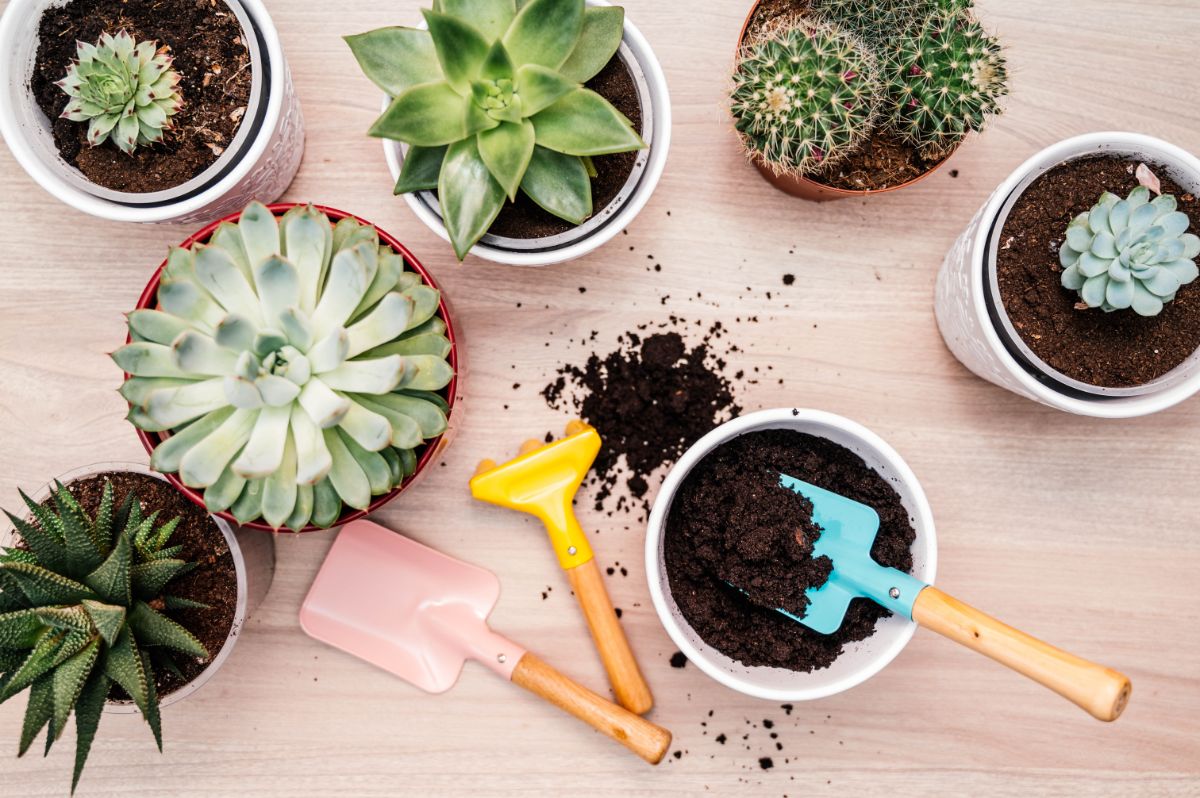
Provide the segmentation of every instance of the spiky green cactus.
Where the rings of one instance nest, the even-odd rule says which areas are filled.
[[[171,68],[172,57],[149,41],[136,42],[124,29],[114,36],[104,32],[95,45],[79,41],[76,60],[71,64],[65,77],[56,84],[71,98],[62,114],[63,118],[77,122],[89,122],[87,142],[95,147],[109,138],[125,153],[130,154],[139,146],[160,141],[171,126],[171,118],[183,105],[177,87],[181,77]]]
[[[967,133],[982,129],[988,117],[1000,112],[999,98],[1007,93],[1007,70],[998,40],[987,34],[976,20],[966,13],[938,12],[927,17],[883,51],[888,95],[888,125],[927,158],[941,157],[953,150]]]
[[[935,12],[965,12],[972,8],[973,0],[812,0],[809,6],[811,12],[820,18],[838,25],[872,43],[884,46]]]
[[[738,132],[748,151],[778,173],[806,175],[838,162],[857,149],[871,133],[879,107],[881,84],[875,55],[856,38],[831,25],[791,19],[765,32],[763,37],[745,47],[739,55],[732,95],[732,110]]]
[[[1060,280],[1065,288],[1078,292],[1081,301],[1089,307],[1112,311],[1131,308],[1141,316],[1154,316],[1161,312],[1165,303],[1173,300],[1180,287],[1194,281],[1200,273],[1195,262],[1200,253],[1200,238],[1187,232],[1190,222],[1187,215],[1177,210],[1177,201],[1173,195],[1162,195],[1150,200],[1150,190],[1140,185],[1125,199],[1106,191],[1090,212],[1080,214],[1068,226],[1059,254],[1063,272]]]
[[[346,505],[362,510],[415,472],[418,448],[447,429],[446,404],[436,393],[453,379],[445,323],[437,316],[441,294],[405,267],[404,258],[380,240],[374,228],[347,217],[334,225],[318,208],[297,206],[278,219],[261,203],[251,203],[236,224],[221,224],[206,244],[172,249],[157,292],[159,308],[138,310],[128,316],[132,342],[112,353],[117,364],[131,376],[120,390],[131,406],[129,420],[142,431],[175,432],[155,448],[150,465],[163,473],[177,473],[186,485],[203,489],[209,512],[230,511],[241,524],[261,518],[275,528],[333,525]]]
[[[31,514],[28,520],[6,512],[24,546],[0,550],[0,703],[30,689],[18,753],[23,756],[42,729],[47,727],[46,752],[61,737],[74,710],[77,744],[72,790],[77,786],[95,735],[103,708],[114,684],[131,698],[149,724],[161,752],[162,738],[154,671],[157,667],[179,670],[170,653],[207,660],[210,652],[189,632],[163,612],[205,606],[166,593],[171,581],[195,567],[179,558],[183,547],[168,545],[179,519],[160,524],[157,511],[145,517],[137,497],[131,491],[116,509],[112,484],[106,481],[95,517],[89,517],[65,486],[55,485],[52,510],[21,494]]]

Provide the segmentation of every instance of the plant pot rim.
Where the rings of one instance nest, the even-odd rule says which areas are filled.
[[[159,709],[168,707],[192,695],[203,687],[219,670],[232,653],[247,618],[247,566],[232,526],[225,520],[212,514],[208,514],[225,539],[235,566],[237,593],[234,617],[228,635],[222,648],[207,666],[193,679],[176,690],[159,698]],[[107,473],[126,472],[169,482],[163,475],[140,463],[120,461],[95,463],[69,470],[43,486],[30,497],[38,503],[49,497],[56,482],[66,486],[90,477]],[[116,714],[136,714],[140,712],[133,702],[107,700],[105,706],[105,712]]]
[[[203,210],[239,185],[258,165],[269,146],[286,104],[287,68],[278,33],[262,0],[221,0],[233,9],[244,29],[248,20],[254,35],[247,45],[254,63],[258,93],[254,94],[229,150],[203,172],[180,186],[145,194],[117,192],[92,184],[80,175],[66,176],[65,169],[75,169],[63,163],[48,163],[29,141],[34,136],[16,118],[9,102],[0,103],[0,132],[20,165],[40,186],[65,204],[89,214],[114,221],[163,222]],[[0,20],[0,48],[22,35],[30,23],[28,7],[43,0],[12,0]],[[0,56],[0,89],[10,100],[16,91],[27,92],[28,75],[13,74],[13,55]]]
[[[640,158],[618,196],[582,224],[558,235],[537,239],[511,239],[488,234],[471,248],[468,253],[492,262],[520,266],[545,266],[579,258],[601,247],[629,225],[650,199],[662,175],[669,151],[671,134],[671,103],[665,75],[660,62],[647,40],[626,13],[621,44],[617,54],[626,62],[636,85],[640,71],[645,84],[647,101],[642,109],[644,136],[648,145],[643,163]],[[404,200],[423,223],[444,241],[449,242],[449,235],[436,208],[431,191],[404,193]],[[393,181],[398,180],[403,159],[403,148],[400,142],[384,139],[382,145]],[[542,248],[511,249],[497,244],[506,241],[552,241],[564,239]],[[609,0],[586,0],[589,6],[612,6]],[[594,223],[595,227],[585,232],[581,238],[572,235]],[[391,98],[384,94],[383,109],[387,107]]]
[[[1036,152],[1017,167],[993,193],[981,211],[982,219],[970,243],[968,270],[972,310],[977,315],[987,346],[1000,360],[1008,372],[1028,393],[1046,404],[1081,415],[1110,418],[1126,418],[1154,413],[1172,406],[1200,391],[1200,367],[1182,378],[1160,386],[1150,383],[1151,390],[1128,395],[1100,394],[1071,390],[1043,371],[1016,356],[1000,331],[1001,323],[989,307],[989,303],[1000,305],[999,299],[991,297],[991,274],[996,267],[989,244],[1002,210],[1018,187],[1057,165],[1079,157],[1131,150],[1159,153],[1192,172],[1200,182],[1200,159],[1177,146],[1149,135],[1122,131],[1100,131],[1063,139]],[[1181,368],[1200,356],[1198,351],[1176,368]],[[1041,165],[1052,161],[1051,167]]]
[[[911,516],[917,537],[913,544],[915,578],[932,585],[937,571],[937,541],[931,508],[917,478],[899,454],[876,434],[848,418],[821,410],[787,407],[757,411],[721,424],[690,447],[668,473],[654,501],[648,522],[645,553],[645,565],[651,597],[659,619],[677,647],[708,676],[737,692],[772,701],[801,701],[829,697],[866,681],[888,665],[910,641],[917,626],[911,620],[894,616],[878,620],[875,633],[862,641],[847,644],[844,652],[830,667],[806,673],[787,669],[745,665],[734,661],[702,642],[706,652],[696,642],[700,639],[674,604],[665,570],[662,551],[666,520],[677,489],[694,467],[716,447],[742,434],[767,429],[794,429],[828,439],[863,456],[869,466],[894,484]]]
[[[924,180],[936,172],[957,153],[962,144],[962,138],[951,151],[923,173],[902,183],[877,189],[846,189],[827,185],[811,178],[777,173],[755,153],[750,153],[748,159],[771,185],[780,191],[806,199],[820,201],[860,197],[882,194],[910,187]],[[754,0],[739,32],[734,51],[734,68],[736,69],[739,53],[745,40],[750,24],[763,0]]]
[[[312,205],[335,222],[344,218],[351,218],[363,224],[375,227],[381,241],[391,246],[426,283],[441,294],[437,314],[446,324],[446,336],[452,345],[447,360],[455,373],[445,390],[449,409],[446,414],[449,422],[455,408],[460,377],[457,334],[444,295],[435,279],[406,246],[385,231],[357,215],[319,204]],[[366,509],[347,509],[328,529],[332,529],[375,512],[409,487],[424,471],[440,450],[439,444],[447,435],[448,430],[425,442],[414,472],[389,492],[374,498]],[[189,249],[196,243],[206,241],[221,223],[237,221],[240,211],[212,222],[184,240],[178,247]],[[136,309],[150,308],[154,302],[162,273],[167,261],[163,259],[140,295]],[[267,532],[297,534],[324,531],[328,528],[309,524],[299,531],[283,528],[277,530],[259,519],[239,526]],[[202,492],[185,485],[175,473],[161,475],[192,501],[204,509],[205,505]],[[137,435],[148,455],[152,455],[155,447],[162,437],[160,433],[151,433],[135,428]],[[278,217],[293,207],[309,205],[301,202],[279,202],[266,206]],[[232,525],[239,525],[238,521],[226,510],[214,515]]]

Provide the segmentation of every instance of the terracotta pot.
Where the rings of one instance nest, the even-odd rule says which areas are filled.
[[[414,483],[424,473],[426,468],[448,445],[454,430],[454,414],[461,377],[460,359],[456,333],[445,295],[439,302],[438,316],[446,323],[446,335],[452,345],[447,359],[454,372],[454,376],[448,386],[439,392],[449,405],[447,431],[424,444],[414,473],[391,491],[375,498],[365,510],[347,509],[330,528],[334,528],[373,513],[395,498]],[[376,227],[380,241],[385,243],[404,258],[406,264],[419,274],[427,285],[440,291],[435,279],[405,246],[385,231]],[[144,289],[137,303],[137,309],[153,308],[156,304],[156,297],[162,271],[166,265],[165,258]],[[194,243],[206,241],[222,222],[236,222],[239,212],[214,221],[178,245],[183,248],[190,248]],[[165,478],[198,506],[205,507],[203,492],[184,485],[176,474],[163,474]],[[152,454],[156,446],[168,437],[163,433],[148,432],[138,429],[137,434],[148,454]],[[335,222],[344,218],[352,218],[364,224],[372,224],[360,217],[325,206],[313,205]],[[294,207],[306,203],[276,203],[268,206],[277,217]],[[270,532],[291,532],[286,529],[276,530],[262,521],[254,521],[240,526]],[[236,526],[239,522],[227,511],[214,515]],[[323,531],[325,528],[309,524],[299,532]]]
[[[777,175],[771,169],[756,158],[750,158],[752,162],[762,176],[776,189],[803,199],[820,202],[886,193],[906,188],[922,181],[942,167],[953,155],[957,150],[957,146],[948,155],[921,175],[908,181],[881,189],[853,190],[831,187],[805,177],[790,175]],[[761,0],[755,0],[748,13],[739,34],[735,51],[735,66],[737,61],[737,53],[741,49],[751,22],[760,5]]]

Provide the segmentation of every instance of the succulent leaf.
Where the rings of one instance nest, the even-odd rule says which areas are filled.
[[[350,218],[333,225],[317,208],[297,206],[277,220],[266,206],[254,202],[238,220],[218,227],[221,239],[170,253],[171,307],[160,304],[152,316],[137,316],[165,330],[182,330],[168,345],[138,340],[114,352],[114,361],[131,371],[120,393],[132,404],[129,419],[141,429],[172,432],[155,448],[151,462],[156,469],[177,473],[186,485],[205,489],[205,506],[214,512],[230,511],[242,524],[263,517],[275,528],[332,523],[345,505],[359,507],[399,484],[380,451],[394,447],[416,448],[445,431],[445,411],[438,401],[408,398],[420,420],[396,410],[379,411],[380,403],[403,385],[438,390],[452,379],[445,323],[436,318],[441,295],[406,268],[403,256],[381,243],[375,229]],[[166,540],[145,538],[154,523],[139,516],[129,533],[136,549],[152,543],[155,555],[132,572],[133,595],[154,592],[181,571],[176,552],[165,549]],[[61,524],[54,534],[36,539],[51,555],[66,544]],[[331,438],[346,455],[335,480],[327,479],[336,466]],[[389,454],[397,464],[416,460],[399,449]],[[94,535],[107,551],[109,535]],[[388,350],[404,340],[404,352]],[[348,500],[335,485],[351,491]]]
[[[592,200],[589,177],[581,159],[539,146],[534,149],[529,166],[522,180],[521,190],[539,206],[551,213],[572,223],[580,223],[592,214]]]
[[[566,79],[582,84],[598,74],[617,52],[623,36],[624,20],[624,9],[618,6],[585,8],[580,37],[575,47],[558,71]]]
[[[416,85],[438,81],[443,79],[435,48],[429,31],[403,27],[387,27],[361,34],[344,37],[364,74],[385,92],[395,97]]]
[[[1107,312],[1129,309],[1142,316],[1156,316],[1183,285],[1193,282],[1200,273],[1195,262],[1200,253],[1200,237],[1187,232],[1192,223],[1187,215],[1176,210],[1177,202],[1172,195],[1162,195],[1151,201],[1148,189],[1139,185],[1124,200],[1106,191],[1089,213],[1079,214],[1068,226],[1059,250],[1059,260],[1063,268],[1061,283],[1064,288],[1078,292],[1081,301],[1090,308],[1101,308]]]

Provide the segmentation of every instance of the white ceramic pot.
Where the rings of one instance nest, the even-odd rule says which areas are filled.
[[[558,235],[534,239],[511,238],[487,234],[470,250],[471,254],[496,263],[524,266],[543,266],[579,258],[600,247],[627,227],[647,203],[658,183],[666,163],[671,133],[671,108],[669,92],[662,68],[648,42],[626,14],[623,39],[617,53],[632,75],[638,90],[643,120],[642,137],[649,147],[638,152],[634,167],[626,183],[609,204],[579,226]],[[449,235],[443,223],[436,195],[430,191],[403,194],[412,211],[442,239],[449,242]],[[399,141],[383,140],[384,150],[393,181],[398,181],[406,149]],[[607,0],[588,0],[588,6],[611,5]],[[392,99],[385,96],[382,107],[386,110]]]
[[[914,565],[912,576],[928,584],[935,581],[937,550],[932,512],[919,482],[898,453],[871,431],[844,417],[816,410],[785,408],[755,412],[722,424],[695,443],[669,472],[656,498],[650,516],[646,542],[646,566],[652,599],[659,617],[676,646],[703,672],[726,686],[751,696],[774,701],[797,701],[819,699],[850,689],[879,672],[899,654],[914,634],[916,623],[896,615],[878,621],[874,636],[847,645],[842,655],[827,668],[806,673],[781,668],[748,666],[734,660],[709,645],[691,628],[674,601],[666,572],[663,551],[665,525],[676,492],[692,468],[716,447],[745,433],[773,429],[789,429],[823,438],[851,450],[894,486],[910,516],[917,536],[912,546]]]
[[[188,698],[211,680],[231,655],[246,622],[265,597],[272,582],[275,566],[275,539],[273,535],[235,528],[220,518],[212,516],[213,521],[223,534],[235,564],[238,592],[234,619],[224,646],[204,671],[186,685],[160,699],[160,709]],[[125,462],[100,463],[70,471],[54,481],[66,485],[99,474],[114,472],[130,472],[166,481],[161,475],[140,464]],[[108,701],[104,711],[116,714],[133,714],[139,711],[132,702]],[[54,485],[53,481],[31,496],[38,503],[50,497]],[[10,545],[16,537],[11,529],[0,535],[0,547]]]
[[[1024,162],[997,188],[947,254],[937,281],[935,310],[938,326],[948,347],[967,368],[988,381],[1043,404],[1075,414],[1107,418],[1125,418],[1150,414],[1177,404],[1200,390],[1200,350],[1172,371],[1145,385],[1124,389],[1109,389],[1081,384],[1057,372],[1034,355],[1015,332],[1004,312],[996,282],[996,252],[1005,219],[1019,196],[1039,176],[1062,163],[1098,155],[1111,155],[1162,166],[1164,173],[1190,192],[1200,192],[1200,159],[1171,144],[1149,136],[1124,132],[1099,132],[1066,139],[1043,150]]]
[[[68,205],[95,216],[116,221],[185,223],[206,222],[239,210],[254,199],[270,202],[282,195],[299,168],[303,152],[305,126],[276,29],[261,0],[222,0],[239,18],[252,60],[252,89],[249,104],[235,138],[217,161],[190,181],[167,190],[142,194],[113,191],[93,184],[58,154],[51,132],[51,124],[36,103],[28,87],[38,44],[37,29],[45,9],[63,5],[65,0],[10,0],[0,23],[0,131],[17,161],[43,188]]]

